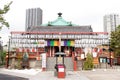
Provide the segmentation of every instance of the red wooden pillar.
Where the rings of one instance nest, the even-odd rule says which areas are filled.
[[[9,67],[8,60],[8,54],[6,57],[6,66],[4,67],[8,68]]]
[[[74,61],[74,71],[77,71],[77,61]]]
[[[42,68],[42,71],[46,71],[46,68]]]
[[[76,62],[74,53],[72,53],[73,65],[73,70],[76,71],[77,71],[77,60]]]
[[[72,59],[74,62],[74,53],[72,53]]]

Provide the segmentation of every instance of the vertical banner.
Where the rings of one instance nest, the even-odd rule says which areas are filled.
[[[64,41],[64,46],[67,46],[67,41]]]
[[[47,42],[47,46],[59,46],[59,41],[55,40],[48,40]]]
[[[85,54],[81,54],[81,59],[84,59],[85,58]]]
[[[64,42],[64,46],[74,46],[75,42],[74,41],[66,40]]]
[[[50,46],[50,40],[47,41],[47,46]]]
[[[55,42],[54,40],[54,46],[58,46],[59,44],[60,43],[56,40]]]
[[[74,46],[75,42],[73,41],[71,41],[71,46]]]
[[[52,39],[50,42],[50,46],[54,46],[54,41]]]
[[[67,41],[67,46],[70,46],[71,42],[70,44],[70,41]]]
[[[72,40],[64,40],[66,41],[61,41],[61,45],[64,46],[75,46],[75,42]],[[48,40],[47,42],[47,46],[59,46],[59,44],[60,46],[59,41],[55,40]]]
[[[46,68],[46,53],[43,53],[41,54],[42,58],[42,68]]]
[[[93,56],[94,58],[97,57],[97,52],[93,52]]]

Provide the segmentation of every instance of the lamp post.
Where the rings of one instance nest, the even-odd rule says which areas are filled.
[[[2,53],[2,45],[1,36],[0,38],[0,56],[1,58]],[[1,59],[0,57],[0,65],[2,63]]]
[[[59,52],[61,52],[61,33],[59,33]]]
[[[1,40],[0,43],[0,52],[2,48]]]
[[[109,52],[109,55],[110,67],[112,67],[112,59],[110,46],[110,37],[109,39],[109,50],[108,48]]]
[[[10,48],[10,39],[11,37],[9,35],[8,47],[8,56],[7,65],[7,69],[9,66],[9,60]]]

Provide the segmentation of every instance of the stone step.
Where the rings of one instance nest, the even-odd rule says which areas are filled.
[[[73,71],[73,62],[71,57],[66,57],[65,60],[66,70],[69,71]]]
[[[48,57],[47,59],[46,70],[49,71],[53,71],[55,68],[54,67],[56,63],[56,58],[54,57]]]
[[[35,68],[42,68],[42,61],[40,60],[36,60],[35,64]]]
[[[47,66],[46,70],[49,71],[54,71],[56,69],[54,68],[56,63],[56,58],[54,57],[48,57],[47,60]],[[65,57],[64,59],[64,63],[66,67],[66,70],[69,71],[73,70],[73,62],[71,57]]]
[[[82,70],[83,66],[83,61],[82,60],[78,60],[77,63],[77,70]]]

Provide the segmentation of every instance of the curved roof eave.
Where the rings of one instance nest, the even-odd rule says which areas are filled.
[[[48,22],[47,24],[41,24],[41,26],[77,26],[79,25],[73,24],[72,23],[65,20],[60,16],[58,16],[58,18],[56,20]]]

